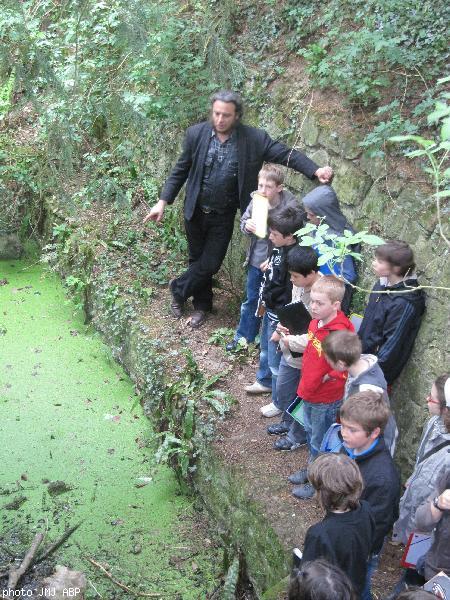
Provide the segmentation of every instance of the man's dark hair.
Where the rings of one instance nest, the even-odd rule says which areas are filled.
[[[405,242],[401,240],[391,240],[377,247],[374,254],[380,259],[389,263],[394,269],[395,275],[402,276],[411,275],[415,268],[414,255],[410,246]]]
[[[295,570],[292,574],[288,591],[288,600],[356,600],[357,596],[348,577],[339,567],[328,562],[324,559],[317,559],[317,560],[305,563],[300,570]]]
[[[303,209],[295,206],[287,206],[282,208],[278,208],[270,212],[268,219],[268,228],[277,231],[284,236],[292,235],[304,226],[305,216]]]
[[[243,115],[243,102],[241,97],[239,93],[233,91],[227,90],[220,90],[214,93],[210,98],[211,106],[217,101],[229,103],[233,103],[235,106],[237,116],[241,119]]]
[[[318,272],[319,269],[318,264],[318,256],[314,250],[310,247],[304,247],[297,245],[291,249],[288,255],[287,262],[288,270],[292,272],[298,273],[305,277],[312,272]]]

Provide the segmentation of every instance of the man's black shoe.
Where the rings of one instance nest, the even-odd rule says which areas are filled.
[[[206,321],[207,317],[206,312],[202,310],[195,310],[192,314],[192,315],[189,322],[190,326],[194,329],[198,328]]]
[[[225,348],[227,352],[232,352],[235,350],[236,350],[238,343],[236,340],[233,340],[233,341],[227,344]]]
[[[171,294],[172,298],[170,305],[170,309],[173,316],[178,319],[182,318],[184,306],[184,302],[177,297],[175,295],[172,290],[172,284],[175,279],[169,280],[169,290]]]
[[[282,435],[286,434],[289,430],[289,426],[286,426],[286,424],[282,423],[271,424],[267,429],[267,433],[270,435]]]

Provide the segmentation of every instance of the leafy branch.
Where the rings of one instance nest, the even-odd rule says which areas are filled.
[[[364,230],[364,231],[353,233],[346,229],[341,236],[330,232],[329,226],[321,221],[319,225],[309,223],[295,233],[299,240],[299,245],[313,247],[319,252],[318,266],[328,265],[333,272],[335,266],[340,266],[340,276],[342,277],[343,262],[346,257],[350,256],[356,260],[362,261],[362,255],[357,249],[363,244],[376,246],[384,243],[383,239]]]
[[[429,165],[424,169],[431,177],[434,188],[434,197],[436,205],[439,234],[446,244],[450,247],[450,241],[445,234],[442,225],[442,211],[441,200],[450,197],[450,190],[448,186],[450,179],[450,167],[445,168],[450,149],[450,105],[447,103],[450,98],[450,93],[446,92],[442,94],[442,99],[436,102],[434,111],[428,115],[427,120],[429,125],[435,125],[440,127],[438,138],[437,140],[432,140],[416,135],[404,135],[391,137],[389,141],[396,142],[413,142],[420,148],[406,152],[405,155],[410,158],[426,157]],[[449,83],[450,77],[439,79],[438,84]]]
[[[296,232],[300,246],[306,246],[313,247],[319,252],[318,266],[328,265],[331,271],[335,272],[334,267],[339,266],[340,272],[338,276],[354,289],[366,293],[372,293],[371,289],[362,288],[346,279],[343,274],[343,263],[345,258],[349,256],[361,262],[363,259],[362,254],[355,250],[362,244],[366,244],[372,246],[377,246],[385,243],[383,239],[364,230],[360,232],[352,233],[346,229],[341,237],[329,232],[329,226],[322,222],[318,225],[309,223],[304,227]],[[377,294],[391,293],[400,294],[408,293],[412,290],[427,289],[446,291],[450,291],[448,287],[432,285],[421,285],[412,287],[406,286],[405,290],[387,290],[383,291],[377,290]]]

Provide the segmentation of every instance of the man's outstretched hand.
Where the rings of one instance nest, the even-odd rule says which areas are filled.
[[[144,217],[143,222],[144,224],[151,220],[159,223],[163,218],[165,207],[167,203],[165,200],[159,200],[151,209],[149,213]]]
[[[328,166],[326,166],[318,169],[317,170],[314,174],[316,176],[320,183],[324,184],[327,183],[331,183],[334,175],[332,168]]]

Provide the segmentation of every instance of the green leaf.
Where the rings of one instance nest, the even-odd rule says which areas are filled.
[[[368,244],[371,245],[380,245],[385,243],[383,239],[378,236],[370,234],[364,234],[361,238],[363,242]]]
[[[450,139],[450,119],[445,119],[441,129],[441,139],[445,141]]]
[[[316,243],[316,241],[313,237],[306,235],[307,236],[302,236],[300,239],[299,245],[302,246],[311,246]]]
[[[317,266],[322,266],[328,263],[328,257],[327,259],[326,255],[322,255],[320,256],[319,256],[317,264],[319,265]]]

